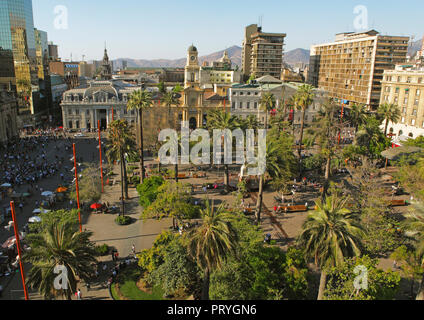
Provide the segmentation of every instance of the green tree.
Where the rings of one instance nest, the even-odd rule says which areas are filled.
[[[144,208],[146,208],[153,203],[156,199],[159,192],[158,190],[160,186],[162,186],[165,182],[165,180],[161,177],[157,176],[153,176],[146,179],[145,179],[143,183],[138,185],[137,187],[137,191],[139,195],[139,201],[140,205]]]
[[[137,90],[131,94],[130,98],[127,104],[127,110],[137,110],[138,112],[139,129],[140,135],[140,162],[141,182],[143,182],[145,177],[144,156],[143,151],[144,147],[143,130],[143,110],[148,109],[146,108],[151,108],[153,103],[152,99],[152,95],[150,92],[143,90]]]
[[[390,139],[387,138],[380,129],[381,123],[379,119],[374,116],[371,116],[367,118],[365,125],[360,126],[359,130],[356,135],[355,142],[356,145],[362,148],[363,154],[371,158],[372,159],[381,158],[381,153],[385,150],[390,147]]]
[[[359,258],[358,257],[347,259],[344,264],[330,268],[328,274],[328,281],[325,292],[325,300],[393,300],[399,288],[400,276],[397,272],[387,271],[377,268],[379,260],[370,258],[369,256],[364,256]],[[367,282],[368,288],[359,290],[355,288],[354,283],[358,273],[353,272],[357,266],[364,266],[366,269],[368,281]]]
[[[213,205],[207,200],[205,209],[201,211],[202,217],[202,222],[201,226],[193,230],[187,235],[188,247],[188,252],[196,261],[199,266],[203,271],[202,300],[209,300],[209,295],[210,273],[216,269],[220,269],[229,254],[235,252],[237,243],[237,236],[231,224],[231,216],[225,211],[223,202],[216,210]]]
[[[222,110],[213,110],[208,116],[208,127],[210,131],[215,129],[220,130],[229,130],[231,131],[239,127],[239,123],[237,117],[233,116],[229,113]],[[228,164],[224,164],[225,172],[224,183],[228,188],[229,184],[229,168]],[[233,146],[228,146],[231,147]]]
[[[256,115],[248,115],[246,119],[238,119],[238,121],[237,121],[240,125],[241,129],[245,130],[250,129],[256,130],[260,127],[260,123]]]
[[[167,92],[166,91],[165,85],[163,81],[161,81],[161,83],[160,81],[158,85],[159,91],[159,92],[163,94]]]
[[[78,179],[79,187],[79,196],[81,202],[97,202],[101,197],[101,182],[97,166],[87,164],[85,169],[81,173],[82,177]],[[76,190],[76,186],[74,185],[71,190],[70,197],[72,200],[77,201]]]
[[[349,211],[346,207],[347,198],[342,198],[332,195],[326,198],[324,203],[320,200],[316,200],[317,209],[309,214],[302,227],[302,231],[298,240],[301,247],[305,249],[305,258],[314,260],[316,266],[320,268],[321,272],[321,278],[318,296],[318,300],[322,300],[326,284],[327,268],[334,267],[338,267],[344,264],[344,259],[362,254],[360,249],[361,243],[360,238],[363,233],[362,228],[359,223],[358,215]]]
[[[107,154],[108,158],[114,161],[120,161],[121,169],[121,180],[122,202],[126,197],[128,200],[128,186],[126,164],[125,155],[134,152],[135,148],[135,139],[132,131],[126,120],[116,120],[110,124],[110,126],[107,149]]]
[[[357,133],[359,126],[365,125],[366,121],[367,114],[365,105],[359,104],[353,104],[351,108],[349,114],[349,121],[354,128]]]
[[[36,289],[48,300],[61,295],[71,300],[72,293],[76,292],[79,279],[87,282],[94,276],[96,261],[96,253],[94,245],[89,239],[93,234],[87,231],[81,232],[75,230],[75,223],[55,223],[47,226],[42,233],[32,234],[28,235],[26,240],[30,244],[31,250],[25,253],[23,259],[31,263],[32,267],[29,272],[27,278],[27,283],[31,288]],[[67,280],[68,289],[55,290],[54,286],[54,281],[57,275],[54,272],[55,266],[66,266],[68,282]]]
[[[414,237],[416,241],[416,254],[421,260],[421,265],[424,269],[424,208],[422,203],[414,203],[414,209],[409,212],[406,216],[407,220],[406,219],[405,223],[406,228],[412,232]],[[416,299],[419,300],[424,300],[424,275],[420,284],[420,285]]]
[[[390,258],[397,262],[397,264],[400,268],[402,272],[405,277],[410,279],[411,285],[411,297],[414,297],[414,284],[417,278],[420,279],[424,274],[424,267],[422,261],[422,259],[419,254],[415,251],[408,248],[404,245],[399,247],[391,254]]]
[[[304,125],[306,109],[312,104],[315,96],[314,92],[314,87],[305,83],[304,85],[300,86],[297,91],[294,97],[295,107],[302,112],[301,117],[301,122],[298,153],[299,159],[299,176],[302,177],[302,169],[301,165],[302,159],[301,155],[302,151],[302,147],[304,130]]]
[[[377,113],[380,118],[385,121],[384,136],[387,137],[387,131],[389,123],[390,122],[392,122],[396,124],[399,120],[401,115],[399,108],[396,104],[386,103],[382,103],[378,108]]]

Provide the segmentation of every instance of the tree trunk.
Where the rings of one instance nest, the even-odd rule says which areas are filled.
[[[325,180],[328,181],[330,176],[331,164],[331,157],[329,156],[328,155],[325,169]]]
[[[384,132],[384,136],[387,137],[387,131],[389,122],[387,118],[386,120]]]
[[[229,184],[229,168],[228,164],[225,164],[224,169],[225,167],[225,172],[224,183],[228,188]]]
[[[320,281],[319,290],[317,300],[323,300],[325,288],[326,286],[326,276],[327,276],[325,271],[321,270],[321,274]]]
[[[424,300],[424,274],[423,277],[421,281],[420,286],[418,290],[418,294],[417,295],[416,300]]]
[[[208,268],[207,267],[204,273],[203,285],[202,287],[201,300],[209,300],[209,290],[210,276],[210,272]]]
[[[175,166],[174,170],[175,172],[175,180],[177,184],[178,182],[178,163],[176,163]]]
[[[140,180],[142,184],[144,181],[145,176],[144,159],[144,155],[143,151],[144,147],[143,130],[143,113],[142,109],[139,109],[139,118],[140,124],[139,122],[140,130],[140,169],[141,175]]]
[[[120,157],[121,161],[120,160],[121,174],[121,202],[122,210],[121,208],[122,216],[124,216],[124,209],[125,211],[124,204],[124,181],[123,164],[123,153],[121,149],[120,153]]]
[[[128,181],[126,165],[125,155],[123,155],[123,173],[124,179],[125,195],[125,199],[129,199],[128,190]]]
[[[257,224],[260,224],[261,218],[261,214],[263,199],[263,189],[264,179],[264,175],[261,175],[259,179],[259,189],[257,201],[256,210],[256,220]]]
[[[299,178],[301,181],[302,175],[302,144],[303,140],[304,122],[306,108],[302,108],[301,125],[300,132],[300,136],[298,152],[299,160]]]

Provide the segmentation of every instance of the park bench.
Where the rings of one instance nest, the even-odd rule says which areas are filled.
[[[296,205],[294,206],[281,206],[277,207],[277,208],[276,212],[280,213],[289,212],[304,212],[308,211],[308,208],[304,205]]]
[[[391,200],[390,205],[390,206],[394,207],[395,206],[406,206],[407,204],[408,203],[404,200]]]

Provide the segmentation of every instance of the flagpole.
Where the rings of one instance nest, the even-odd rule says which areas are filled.
[[[76,155],[75,142],[73,145],[74,167],[75,171],[76,186],[77,204],[78,210],[79,222],[80,232],[82,232],[81,217],[80,205],[79,190],[77,166]]]
[[[23,288],[24,290],[25,300],[29,300],[27,289],[25,281],[25,275],[24,270],[21,253],[20,240],[18,227],[16,218],[15,214],[15,210],[14,201],[11,201],[10,204],[12,217],[14,226],[14,230],[16,242],[17,251],[18,251],[19,262],[21,274]]]
[[[100,120],[98,120],[98,130],[99,146],[100,164],[101,175],[101,179],[102,193],[104,192],[104,180],[103,176],[102,159],[102,152],[101,135]]]

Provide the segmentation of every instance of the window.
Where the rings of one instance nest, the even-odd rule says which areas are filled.
[[[256,102],[254,102],[254,109],[257,109],[258,103]]]
[[[408,99],[406,96],[404,99],[404,104],[408,104]]]
[[[249,109],[250,109],[250,102],[247,102],[246,104],[246,108]]]
[[[245,94],[242,92],[240,92],[240,96],[243,96]]]
[[[414,101],[414,105],[416,105],[416,107],[419,103],[419,99],[416,98]]]
[[[419,90],[418,88],[416,91],[416,96],[420,96],[421,92],[420,88]]]
[[[86,110],[86,115],[90,115],[90,110]]]
[[[414,126],[416,122],[416,120],[414,119],[411,120],[411,125]]]
[[[406,107],[403,107],[402,110],[402,114],[406,114]]]
[[[396,88],[395,93],[399,94],[398,93],[400,92],[400,88]]]
[[[419,77],[421,78],[418,78],[418,83],[422,83],[423,78]]]
[[[79,109],[75,109],[75,114],[78,115],[79,115]]]
[[[411,77],[407,77],[407,83],[411,83]]]
[[[68,125],[69,129],[72,129],[73,127],[73,122],[71,121],[69,121]]]
[[[412,113],[413,116],[416,116],[417,114],[417,109],[414,109]]]
[[[233,110],[236,109],[236,104],[234,101],[232,104],[232,108]]]
[[[405,117],[402,117],[401,119],[401,123],[405,123]]]
[[[68,109],[68,115],[72,115],[72,109]]]
[[[79,121],[76,121],[76,129],[79,129],[80,128],[79,123]]]
[[[243,108],[243,104],[244,103],[240,102],[239,107],[241,110]]]
[[[401,82],[401,77],[399,75],[397,78],[397,82]]]

